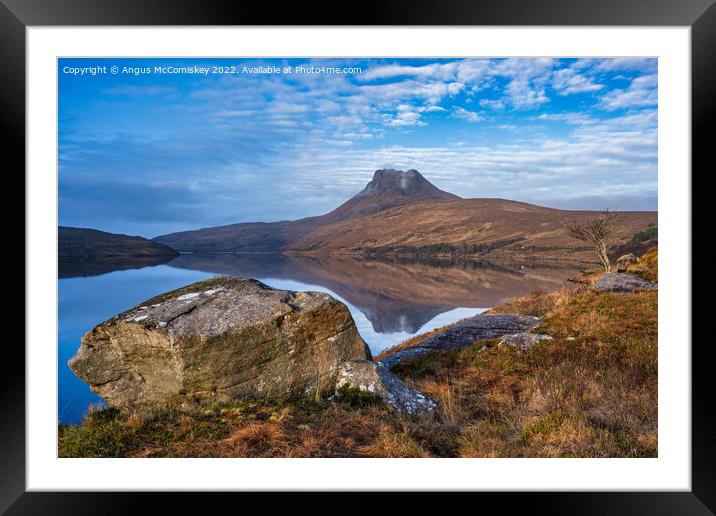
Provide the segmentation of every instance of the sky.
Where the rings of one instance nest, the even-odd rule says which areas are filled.
[[[241,222],[287,220],[327,213],[361,190],[378,168],[416,169],[437,187],[465,198],[498,197],[565,209],[657,210],[657,59],[628,58],[590,59],[390,59],[60,59],[58,70],[58,187],[60,224],[149,237],[177,231]]]

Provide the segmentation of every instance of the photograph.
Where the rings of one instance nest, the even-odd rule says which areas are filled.
[[[655,57],[443,57],[58,57],[57,62],[57,407],[57,456],[63,458],[659,458],[658,397],[658,169],[659,59]],[[668,215],[665,210],[662,253],[666,256]]]

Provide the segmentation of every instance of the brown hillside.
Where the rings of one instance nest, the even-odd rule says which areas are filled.
[[[497,255],[504,251],[517,252],[527,255],[546,254],[557,256],[568,253],[573,257],[576,250],[587,259],[592,251],[584,248],[584,244],[570,237],[563,226],[564,222],[587,220],[598,215],[594,212],[557,210],[518,202],[497,199],[469,199],[464,200],[412,203],[389,209],[357,219],[348,219],[316,228],[288,246],[286,250],[296,252],[322,252],[331,254],[380,253],[418,253],[437,254],[455,252],[466,254]],[[620,212],[618,216],[617,231],[613,243],[630,239],[635,233],[656,222],[657,212]]]

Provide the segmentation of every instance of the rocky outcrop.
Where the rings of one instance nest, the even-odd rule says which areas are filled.
[[[346,362],[340,369],[336,385],[336,395],[341,396],[341,387],[347,387],[374,394],[395,409],[411,414],[430,412],[436,408],[436,404],[418,391],[408,386],[392,373],[383,364],[365,360]]]
[[[543,340],[552,340],[553,338],[549,335],[523,332],[504,336],[501,340],[499,344],[509,345],[521,351],[529,351],[534,345]]]
[[[155,297],[99,325],[83,336],[80,348],[68,364],[74,372],[111,405],[120,407],[208,400],[220,401],[238,397],[281,398],[333,392],[339,367],[344,361],[370,359],[370,352],[358,332],[349,311],[344,305],[325,293],[275,290],[253,279],[218,277]]]
[[[381,360],[382,364],[389,368],[401,362],[415,358],[436,350],[455,350],[469,347],[477,340],[494,338],[509,334],[521,333],[534,328],[542,321],[537,317],[507,313],[498,314],[480,314],[464,319],[448,329],[424,339],[416,346],[399,351]]]
[[[633,254],[629,253],[618,258],[616,262],[617,272],[626,272],[629,265],[638,262],[638,258]]]
[[[607,273],[598,278],[596,282],[592,285],[592,289],[602,292],[627,293],[642,290],[656,289],[657,285],[636,275],[627,273]]]

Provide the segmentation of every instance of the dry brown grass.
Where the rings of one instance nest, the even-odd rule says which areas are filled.
[[[553,334],[555,340],[541,343],[527,353],[489,341],[486,351],[479,351],[486,343],[477,343],[472,348],[455,353],[434,354],[397,367],[396,371],[410,383],[441,401],[442,420],[457,424],[458,455],[474,457],[613,457],[617,456],[648,457],[657,455],[657,292],[643,292],[624,295],[584,292],[542,294],[546,299],[536,300],[534,295],[515,304],[526,306],[556,306],[550,310],[538,309],[546,319],[537,331]],[[515,305],[506,307],[504,311],[513,311]]]
[[[234,456],[284,456],[287,444],[287,436],[282,426],[276,423],[262,423],[251,423],[234,431],[224,442],[235,450]]]
[[[513,299],[487,311],[486,313],[517,313],[541,317],[565,305],[569,300],[580,292],[584,292],[587,288],[586,284],[578,283],[561,289],[550,292],[539,290],[524,296]],[[590,282],[587,278],[584,282]]]
[[[371,443],[360,448],[363,454],[369,457],[388,458],[407,458],[430,457],[429,453],[423,449],[410,435],[402,432],[398,432],[388,429],[384,429],[378,435],[377,439]]]
[[[627,272],[633,273],[638,275],[649,281],[656,282],[658,281],[658,249],[655,247],[646,252],[637,263],[631,264],[627,267]]]

